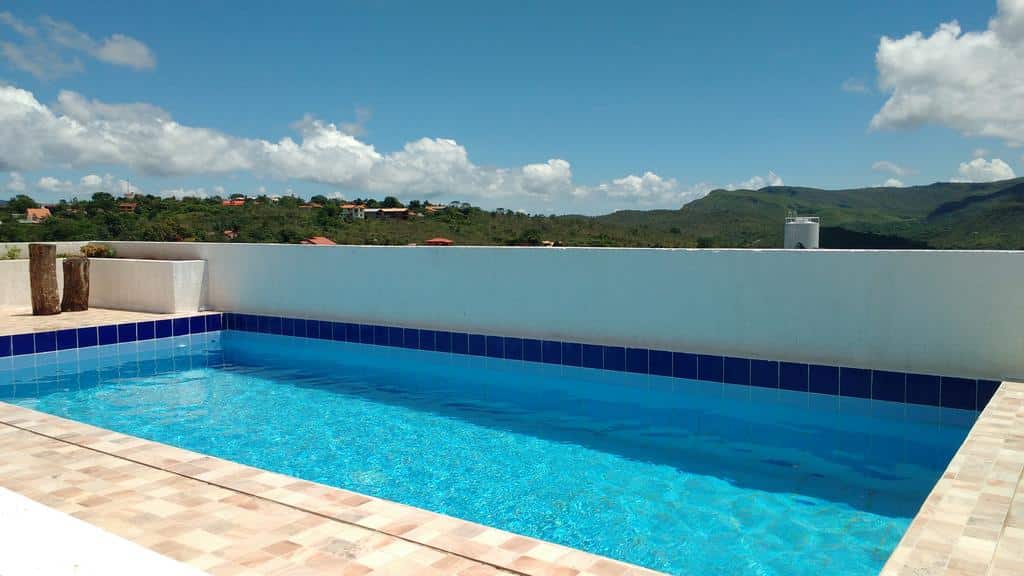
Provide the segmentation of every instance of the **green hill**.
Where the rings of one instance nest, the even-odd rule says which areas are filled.
[[[301,205],[301,199],[290,197],[273,200],[262,196],[239,207],[223,206],[220,198],[178,200],[148,196],[133,197],[127,212],[122,200],[105,193],[94,194],[91,200],[51,204],[52,216],[39,225],[16,222],[26,206],[36,205],[31,198],[16,196],[0,214],[0,241],[125,240],[268,242],[294,243],[311,236],[325,236],[341,244],[403,245],[441,236],[461,245],[538,245],[549,242],[564,246],[781,248],[785,216],[792,213],[820,216],[822,248],[1024,249],[1024,178],[984,184],[944,183],[905,188],[869,188],[832,191],[798,187],[771,187],[758,190],[717,190],[676,210],[622,211],[602,216],[534,216],[502,210],[488,211],[457,202],[441,208],[411,201],[412,216],[405,220],[345,221],[341,216],[340,201],[315,196],[315,206]],[[395,198],[384,200],[397,206]]]
[[[866,188],[833,191],[798,187],[771,187],[758,190],[718,190],[677,210],[624,211],[598,217],[603,223],[629,229],[642,229],[653,236],[677,230],[694,238],[701,245],[723,247],[779,247],[782,243],[784,217],[789,213],[821,217],[823,247],[846,248],[893,247],[1024,249],[1024,178],[992,183],[943,183],[907,188]]]

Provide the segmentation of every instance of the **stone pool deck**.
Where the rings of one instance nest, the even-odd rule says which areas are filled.
[[[1004,382],[982,413],[883,569],[882,576],[1019,576],[1024,574],[1024,383]]]
[[[0,486],[175,560],[215,575],[415,575],[419,576],[513,574],[527,576],[634,576],[658,574],[646,569],[404,505],[261,470],[0,402]]]
[[[207,312],[198,312],[174,314],[153,313],[97,308],[79,312],[65,312],[57,315],[37,316],[32,315],[31,308],[15,307],[0,307],[0,336],[76,328],[153,320],[160,320],[178,317],[202,315]]]

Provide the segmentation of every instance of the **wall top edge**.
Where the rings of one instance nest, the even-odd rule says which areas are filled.
[[[799,250],[776,248],[757,249],[739,248],[658,248],[636,247],[579,247],[487,246],[470,245],[460,246],[396,245],[383,246],[375,245],[313,245],[270,243],[187,242],[131,241],[116,241],[101,240],[93,242],[112,245],[190,246],[229,247],[254,247],[267,246],[312,249],[365,249],[388,250],[431,250],[440,251],[463,250],[508,250],[512,251],[525,250],[548,251],[619,251],[642,252],[742,253],[837,254],[849,253],[854,254],[909,254],[995,254],[1018,255],[1024,254],[1023,250],[941,250],[919,249],[894,250],[880,249],[825,249]],[[52,242],[59,244],[63,242]]]

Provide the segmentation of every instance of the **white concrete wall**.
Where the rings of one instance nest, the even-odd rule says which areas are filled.
[[[165,261],[122,259],[94,259],[90,259],[90,286],[89,303],[91,307],[110,308],[159,313],[185,313],[199,310],[203,296],[205,265],[204,261]],[[12,307],[23,308],[31,307],[31,299],[29,275],[29,260],[0,260],[0,307]],[[57,259],[58,292],[62,295],[63,284],[62,259]]]
[[[120,258],[108,259],[90,259],[90,307],[96,307],[159,313],[181,313],[198,311],[201,303],[205,262],[201,260],[175,261],[127,259]]]
[[[31,307],[31,298],[29,272],[29,259],[19,259],[17,260],[0,260],[0,308],[7,307]],[[57,265],[58,293],[62,295],[63,284],[62,259],[57,259]]]
[[[121,256],[208,260],[205,301],[213,309],[513,335],[664,348],[674,350],[1000,379],[1024,377],[1024,252],[722,250],[440,247],[381,247],[111,242]]]

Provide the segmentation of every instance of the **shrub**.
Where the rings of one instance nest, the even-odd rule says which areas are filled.
[[[9,247],[6,252],[6,258],[11,260],[20,258],[21,249],[17,247]]]
[[[110,258],[115,257],[115,251],[110,246],[99,244],[88,244],[80,248],[81,252],[85,257],[94,258]]]

